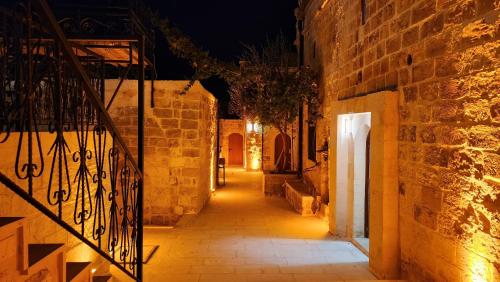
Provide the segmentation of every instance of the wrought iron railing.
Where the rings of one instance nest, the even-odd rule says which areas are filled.
[[[146,58],[151,61],[154,56],[154,37],[153,26],[150,17],[147,13],[143,2],[139,0],[78,0],[74,1],[60,0],[50,0],[50,4],[53,6],[56,17],[66,36],[72,39],[106,39],[113,38],[116,40],[127,40],[131,38],[135,39],[138,34],[145,34],[145,46]],[[92,42],[93,46],[100,46],[96,42]],[[129,42],[130,44],[135,45],[135,42]]]
[[[137,281],[142,281],[142,179],[141,150],[138,165],[114,125],[103,104],[104,96],[104,59],[87,49],[67,40],[45,0],[22,1],[13,7],[0,8],[0,153],[0,182],[17,194]]]

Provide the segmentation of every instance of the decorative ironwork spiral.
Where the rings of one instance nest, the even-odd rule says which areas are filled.
[[[112,122],[101,110],[104,94],[105,69],[103,58],[83,48],[64,49],[68,42],[50,29],[50,24],[39,17],[45,12],[38,10],[34,11],[29,0],[12,11],[0,9],[0,147],[7,142],[16,144],[15,157],[11,164],[13,173],[7,177],[17,178],[9,189],[28,195],[29,202],[51,217],[64,228],[86,243],[130,276],[136,278],[138,257],[142,247],[137,245],[141,235],[138,198],[142,179],[137,165],[116,132],[110,130]],[[99,20],[87,18],[82,21],[65,17],[59,24],[66,31],[84,29],[91,32],[102,29],[113,29],[129,24],[124,20],[110,24],[107,19]],[[69,55],[77,49],[77,63],[68,59]],[[81,69],[89,80],[82,79]]]
[[[104,181],[107,177],[106,172],[104,169],[104,162],[106,154],[106,149],[107,133],[106,128],[100,124],[94,127],[93,134],[94,147],[96,166],[96,172],[93,176],[93,183],[96,184],[94,217],[93,228],[93,239],[99,241],[99,246],[101,243],[101,237],[105,234],[106,228],[106,217],[105,198],[106,190],[104,186]]]
[[[92,205],[90,187],[89,178],[91,174],[88,168],[87,161],[91,160],[93,155],[92,152],[88,148],[89,122],[88,115],[85,115],[86,111],[86,106],[85,99],[82,99],[79,115],[79,119],[76,123],[76,135],[77,135],[79,151],[73,154],[73,160],[75,163],[79,163],[79,167],[75,176],[74,182],[77,182],[76,200],[74,210],[74,223],[81,226],[81,232],[83,236],[85,233],[85,222],[91,218],[92,212]]]
[[[110,212],[109,221],[108,242],[108,246],[107,251],[112,253],[113,260],[115,257],[115,250],[118,245],[119,241],[119,235],[118,212],[118,208],[117,199],[118,195],[117,184],[119,168],[118,168],[120,153],[117,147],[116,148],[114,143],[113,146],[109,151],[108,156],[111,190],[108,195],[108,199],[110,202],[109,214]]]

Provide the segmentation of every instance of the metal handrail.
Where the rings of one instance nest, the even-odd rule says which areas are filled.
[[[28,181],[27,189],[20,186],[19,181],[14,181],[0,171],[0,182],[67,231],[79,239],[134,280],[143,281],[142,263],[143,253],[143,181],[144,79],[143,75],[139,88],[138,161],[136,161],[103,104],[104,86],[104,60],[88,49],[68,40],[63,32],[46,0],[26,0],[21,10],[8,14],[3,7],[0,13],[0,131],[0,146],[12,136],[11,131],[18,131],[18,143],[14,167],[15,175],[20,181]],[[38,123],[42,111],[47,111],[49,133],[55,137],[49,152],[50,158],[44,162]],[[46,203],[34,196],[34,181],[43,175],[49,175]],[[63,204],[69,200],[77,182],[72,225],[63,219]],[[65,139],[68,132],[75,132],[78,140],[77,150],[71,152]],[[138,67],[144,69],[144,35],[137,37],[140,58]],[[73,162],[79,165],[71,183],[67,155],[72,155]],[[92,158],[95,162],[96,172],[91,173],[87,164]],[[88,235],[85,226],[92,226],[92,236]],[[107,144],[108,131],[112,138],[112,145]],[[7,28],[7,21],[15,23],[15,27]],[[91,193],[89,177],[96,192]],[[86,142],[93,137],[93,148]],[[102,245],[107,233],[107,246]],[[50,206],[57,207],[57,212],[53,211]],[[27,151],[27,162],[23,157]],[[114,256],[118,251],[119,259]],[[109,168],[105,168],[105,159]],[[82,227],[78,232],[76,226]]]

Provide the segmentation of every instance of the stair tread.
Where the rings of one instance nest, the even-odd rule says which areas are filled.
[[[0,217],[0,227],[2,227],[6,225],[10,224],[19,220],[23,219],[23,217]]]
[[[63,244],[29,244],[28,247],[28,257],[29,265],[30,267],[34,265],[45,257],[65,245]]]
[[[70,281],[74,278],[92,263],[88,262],[67,262],[66,265],[66,281]]]
[[[93,278],[93,282],[106,282],[110,280],[111,279],[111,275],[104,275],[100,276],[94,276]]]

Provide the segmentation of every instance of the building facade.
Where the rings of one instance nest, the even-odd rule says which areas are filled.
[[[302,47],[304,63],[319,70],[322,101],[322,118],[312,126],[307,123],[307,109],[305,110],[303,155],[306,180],[318,190],[330,207],[330,232],[363,245],[359,237],[369,239],[370,269],[381,278],[404,278],[414,281],[495,281],[500,279],[500,220],[499,216],[500,180],[499,129],[500,111],[498,56],[500,2],[491,0],[399,0],[391,1],[299,0],[297,44]],[[328,143],[328,160],[308,151],[320,149]],[[316,140],[311,147],[311,138]]]

